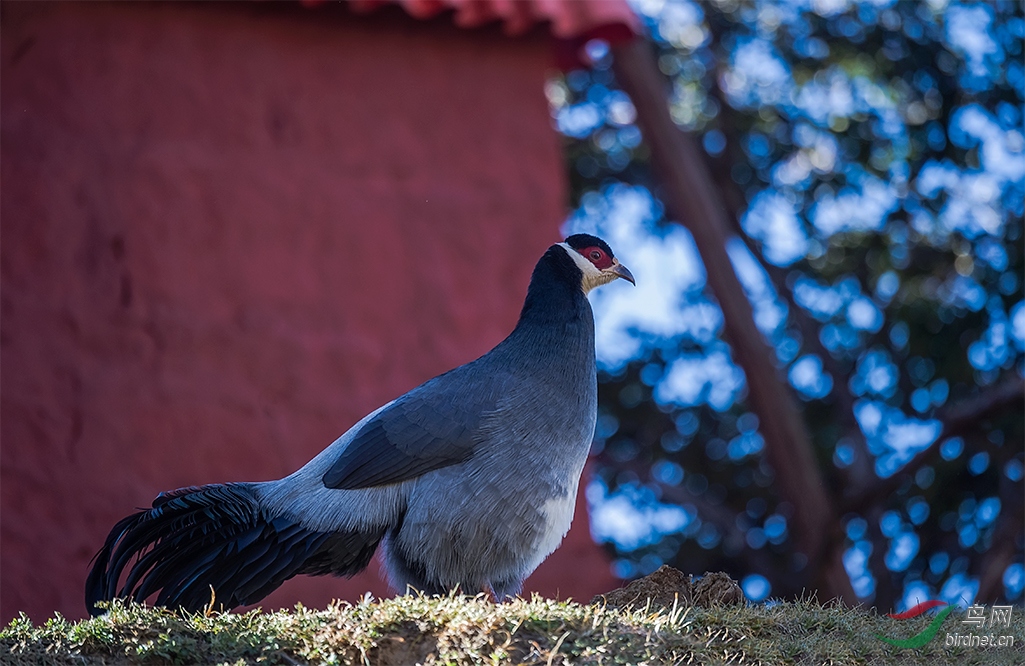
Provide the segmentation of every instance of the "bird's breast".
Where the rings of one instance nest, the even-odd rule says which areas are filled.
[[[534,551],[538,557],[538,564],[558,547],[571,525],[574,515],[576,500],[576,492],[579,479],[579,474],[573,481],[566,494],[553,497],[545,502],[541,508],[545,518],[545,525],[539,532]]]

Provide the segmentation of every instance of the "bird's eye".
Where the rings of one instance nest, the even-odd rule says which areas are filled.
[[[581,256],[585,258],[600,270],[604,270],[613,264],[613,260],[609,254],[599,247],[593,246],[589,246],[577,250]]]

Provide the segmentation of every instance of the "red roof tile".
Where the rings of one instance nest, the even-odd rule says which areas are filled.
[[[554,37],[566,39],[599,36],[611,41],[621,41],[641,32],[640,22],[625,0],[350,0],[349,5],[356,12],[368,12],[384,5],[399,4],[411,16],[421,19],[432,18],[443,12],[452,11],[454,23],[462,28],[475,28],[500,20],[506,33],[513,36],[523,34],[538,23],[548,23]],[[305,5],[319,5],[323,0],[302,0]]]

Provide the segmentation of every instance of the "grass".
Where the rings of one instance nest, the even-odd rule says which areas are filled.
[[[0,631],[0,664],[286,664],[531,664],[549,666],[568,664],[937,664],[1025,664],[1025,615],[1020,607],[1013,610],[1011,626],[993,631],[1015,637],[1015,647],[992,648],[944,647],[945,631],[964,633],[963,610],[946,619],[937,637],[920,649],[899,651],[874,637],[876,633],[906,639],[928,626],[931,616],[899,621],[872,612],[805,601],[764,606],[620,610],[535,598],[496,605],[480,597],[406,597],[383,600],[366,599],[355,605],[339,603],[319,612],[298,605],[293,611],[193,614],[115,603],[106,616],[75,622],[56,616],[37,628],[23,615]]]

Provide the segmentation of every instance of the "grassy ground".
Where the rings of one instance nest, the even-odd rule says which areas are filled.
[[[568,664],[697,664],[701,663],[784,664],[1025,664],[1025,610],[1014,608],[1011,626],[995,633],[1015,636],[1014,648],[944,647],[945,632],[965,633],[962,610],[948,617],[935,638],[920,649],[899,651],[874,637],[875,633],[903,639],[923,631],[932,616],[899,621],[868,612],[802,602],[763,606],[621,611],[538,598],[498,605],[480,598],[456,597],[439,598],[401,597],[382,601],[368,600],[355,605],[341,604],[320,612],[298,607],[293,612],[190,615],[132,605],[114,605],[107,616],[73,623],[57,616],[37,628],[27,618],[16,619],[0,632],[0,663],[7,664],[375,664],[535,664],[545,666]]]

